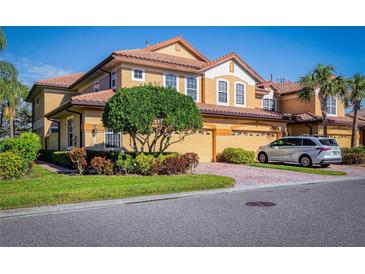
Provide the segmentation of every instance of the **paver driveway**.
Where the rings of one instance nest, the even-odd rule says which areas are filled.
[[[282,170],[255,167],[223,163],[202,163],[197,167],[196,173],[203,174],[212,174],[228,176],[233,178],[237,181],[235,187],[254,185],[272,184],[294,182],[307,182],[323,179],[332,179],[338,176],[319,175]],[[348,176],[361,176],[365,177],[365,167],[341,166],[336,166],[332,165],[330,169],[343,171],[347,172]]]

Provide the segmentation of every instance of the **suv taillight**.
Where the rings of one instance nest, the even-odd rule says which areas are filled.
[[[318,151],[319,149],[319,154],[318,155],[323,151],[328,151],[332,149],[330,148],[326,148],[320,147],[322,148],[317,148]]]

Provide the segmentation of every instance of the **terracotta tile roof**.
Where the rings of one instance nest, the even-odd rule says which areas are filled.
[[[98,91],[100,92],[88,93],[71,97],[71,101],[70,99],[71,104],[82,105],[83,105],[104,106],[109,99],[114,95],[114,91],[111,89],[107,89],[109,90]]]
[[[261,88],[256,87],[255,92],[256,90],[256,94],[262,95],[266,95],[270,93],[270,90],[268,90]]]
[[[268,87],[273,87],[274,85],[274,83],[272,81],[268,80],[266,81],[260,82],[255,85],[259,88],[266,89]]]
[[[288,122],[292,124],[301,123],[306,123],[321,122],[322,120],[322,116],[316,115],[310,112],[307,112],[299,114],[294,114],[290,116],[290,121]],[[353,122],[352,118],[347,116],[343,117],[341,117],[327,116],[327,117],[329,124],[342,125],[346,125],[351,126]],[[359,125],[361,126],[365,126],[365,120],[360,119],[359,121]]]
[[[298,82],[293,82],[287,81],[289,82],[277,83],[273,83],[274,88],[276,88],[280,93],[280,94],[284,95],[285,94],[289,94],[293,93],[298,92],[303,88],[301,84]]]
[[[35,84],[36,85],[52,86],[61,87],[67,88],[84,75],[82,74],[84,73],[75,73],[73,74],[65,75],[63,76],[50,78],[36,81]]]
[[[142,49],[143,50],[130,50],[114,51],[112,55],[119,57],[124,57],[128,59],[124,61],[132,61],[136,59],[138,60],[145,61],[155,62],[163,66],[163,64],[176,66],[176,68],[188,69],[193,70],[198,70],[202,68],[205,62],[199,61],[194,59],[179,57],[162,53],[146,51]]]
[[[248,108],[238,107],[224,106],[209,104],[201,103],[197,103],[197,105],[200,110],[203,114],[216,114],[232,116],[247,117],[261,118],[274,119],[285,119],[285,115],[281,113],[277,112],[269,111],[257,108]]]
[[[257,79],[255,80],[261,81],[261,82],[265,81],[258,73],[245,62],[235,53],[233,52],[228,54],[211,61],[204,64],[202,70],[200,71],[205,71],[215,66],[225,62],[231,59],[233,59],[239,64],[248,72],[253,76]]]
[[[177,42],[179,42],[185,46],[188,49],[202,61],[207,62],[208,60],[207,58],[196,49],[186,40],[180,35],[179,36],[171,38],[171,39],[163,41],[147,47],[142,50],[149,51],[154,51],[165,47],[168,46]]]

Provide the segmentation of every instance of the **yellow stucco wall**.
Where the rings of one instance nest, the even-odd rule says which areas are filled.
[[[179,43],[172,44],[170,45],[157,50],[155,51],[157,52],[171,55],[186,58],[193,59],[197,59],[193,53],[191,52],[180,43],[178,42]]]
[[[229,85],[229,105],[234,107],[234,90],[235,82],[243,82],[246,86],[246,108],[261,108],[262,104],[260,99],[256,98],[255,93],[255,86],[249,85],[241,79],[233,75],[222,75],[214,78],[204,78],[204,85],[205,89],[204,93],[205,95],[204,102],[208,104],[217,104],[217,85],[218,79],[222,79],[228,81]]]
[[[290,94],[292,95],[287,95],[280,97],[279,101],[279,105],[280,111],[284,113],[288,113],[297,114],[307,112],[315,113],[316,109],[315,102],[314,98],[308,102],[304,102],[299,99],[297,94]]]

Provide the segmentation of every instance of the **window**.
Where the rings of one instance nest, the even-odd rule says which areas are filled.
[[[49,129],[49,134],[58,133],[59,131],[58,123],[54,122],[53,121]]]
[[[116,88],[116,72],[115,71],[111,73],[111,88],[114,89]]]
[[[141,69],[133,69],[132,78],[132,80],[140,81],[144,81],[144,71]]]
[[[331,139],[320,139],[319,141],[322,145],[329,146],[338,146],[337,142],[335,141],[337,140]]]
[[[94,92],[98,92],[100,90],[100,86],[99,81],[95,81],[97,82],[94,82]]]
[[[74,142],[74,125],[73,120],[72,118],[67,120],[67,135],[68,139],[67,144],[68,148],[70,148],[74,146],[75,145]]]
[[[119,133],[115,133],[109,130],[110,129],[105,129],[105,147],[108,148],[120,148],[121,146],[121,134]]]
[[[223,80],[219,80],[218,83],[218,103],[223,104],[228,104],[228,82]]]
[[[171,74],[167,74],[166,76],[165,74],[165,87],[170,87],[178,89],[177,88],[177,79],[176,75]]]
[[[186,95],[190,96],[192,97],[194,101],[198,101],[198,97],[197,78],[191,77],[187,77],[186,80]]]
[[[288,146],[301,146],[302,144],[302,139],[300,138],[287,138],[285,142],[285,145]]]
[[[327,113],[330,115],[336,115],[337,111],[336,113],[336,108],[337,102],[336,98],[332,96],[328,96],[327,99]]]
[[[303,146],[316,146],[316,145],[312,140],[308,139],[303,139]]]
[[[272,99],[267,98],[263,99],[263,109],[269,110],[271,111],[275,111],[276,107],[275,104],[275,100],[273,99]]]
[[[271,146],[284,146],[285,144],[285,139],[280,139],[278,140],[277,140],[271,143]]]
[[[235,105],[241,105],[241,106],[245,105],[245,88],[244,84],[236,83],[235,88]]]

